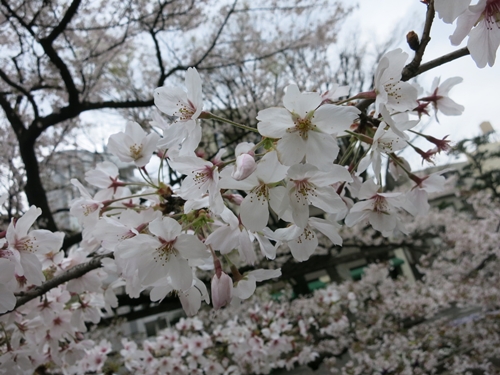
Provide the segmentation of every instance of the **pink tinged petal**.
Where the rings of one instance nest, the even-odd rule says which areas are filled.
[[[244,226],[248,229],[252,231],[259,231],[266,227],[268,223],[269,215],[269,210],[267,198],[264,195],[251,192],[244,199],[240,206],[240,214],[241,220]]]
[[[380,106],[380,113],[382,116],[385,123],[390,126],[390,128],[395,134],[404,139],[407,139],[407,136],[399,129],[394,121],[385,105]],[[381,131],[382,132],[378,134],[380,134],[383,132]]]
[[[154,286],[150,293],[150,297],[151,301],[160,301],[164,299],[169,293],[173,291],[173,287],[168,283],[163,284],[165,285],[158,286]]]
[[[295,127],[292,117],[291,113],[287,110],[283,108],[273,107],[259,111],[257,118],[260,121],[257,126],[259,133],[263,136],[273,138],[280,138],[285,135],[287,130]]]
[[[223,169],[220,173],[219,187],[222,189],[248,190],[250,190],[259,185],[259,181],[256,172],[244,180],[238,181],[231,176],[233,168],[229,166]]]
[[[306,172],[310,182],[318,186],[326,186],[334,184],[341,181],[352,182],[353,180],[350,173],[345,167],[337,165],[331,165],[327,170],[323,171],[312,171]]]
[[[275,259],[276,255],[276,246],[272,245],[269,239],[258,233],[255,233],[255,236],[259,244],[260,248],[262,252],[267,258],[272,260]]]
[[[293,222],[298,226],[302,228],[306,227],[309,216],[309,204],[308,195],[298,192],[295,189],[291,191],[290,198],[290,205],[292,210],[292,214]]]
[[[445,0],[435,0],[434,5],[435,3],[435,8],[439,16],[444,22],[449,24],[453,23],[455,19],[467,9],[469,5],[471,0],[455,0],[451,1]]]
[[[248,264],[253,265],[257,260],[256,252],[255,252],[253,244],[246,230],[241,230],[239,236],[239,243],[238,250],[239,254],[243,261]]]
[[[418,106],[417,97],[418,99],[418,91],[414,86],[407,82],[399,82],[390,88],[392,89],[387,91],[388,95],[387,105],[396,111],[401,111],[412,110]]]
[[[249,153],[253,154],[252,149],[254,148],[255,144],[250,142],[241,142],[236,146],[235,151],[235,156],[239,156],[246,153]]]
[[[318,245],[318,240],[316,235],[310,227],[306,227],[308,228],[303,229],[303,233],[295,240],[293,240],[287,243],[291,251],[292,255],[296,260],[300,262],[308,260],[309,258],[314,252]]]
[[[5,285],[0,285],[0,314],[13,310],[15,308],[17,300],[13,292],[12,292],[5,287]]]
[[[350,227],[351,227],[364,219],[369,215],[373,208],[373,200],[369,200],[367,201],[362,201],[357,203],[351,208],[349,213],[345,219],[345,224]]]
[[[157,147],[162,150],[168,149],[172,148],[177,150],[188,134],[187,130],[185,126],[186,123],[182,123],[176,122],[171,125],[167,128],[163,130],[163,137],[158,140]]]
[[[457,116],[462,114],[465,108],[448,97],[442,97],[438,102],[438,108],[444,115],[451,116]]]
[[[360,112],[357,108],[346,106],[338,106],[331,104],[324,104],[315,111],[312,121],[322,132],[330,134],[339,134],[347,130],[358,116]]]
[[[201,306],[201,302],[202,298],[200,291],[196,288],[193,287],[188,290],[179,294],[179,299],[184,311],[189,318],[197,314]]]
[[[290,227],[277,229],[274,233],[269,233],[266,229],[265,233],[268,237],[274,240],[286,242],[295,240],[296,239],[303,233],[303,228],[301,228],[295,225],[291,225]]]
[[[273,151],[269,152],[259,161],[255,175],[257,175],[259,179],[267,183],[274,183],[283,180],[286,176],[289,167],[282,165],[279,161],[277,152]]]
[[[381,170],[381,153],[379,152],[373,152],[372,159],[372,166],[377,182],[380,178]]]
[[[317,187],[314,194],[310,194],[309,197],[311,204],[315,206],[328,213],[337,213],[345,210],[346,206],[344,202],[338,195],[333,187],[328,186],[326,187]]]
[[[372,162],[373,153],[378,151],[376,151],[372,150],[371,152],[367,153],[368,154],[364,157],[362,159],[358,165],[356,176],[360,176],[370,165]]]
[[[36,285],[41,285],[45,278],[42,272],[42,265],[40,261],[36,255],[28,252],[22,252],[20,255],[20,262],[23,269],[23,274],[26,278],[29,283]]]
[[[469,34],[469,38],[467,46],[473,59],[479,68],[484,68],[486,65],[493,66],[495,62],[497,50],[500,44],[500,27],[496,22],[492,23],[488,23],[486,19],[483,19]]]
[[[36,220],[42,213],[41,209],[34,206],[31,206],[27,212],[23,216],[19,218],[15,224],[15,232],[18,238],[21,238],[26,236],[29,230]]]
[[[196,111],[192,117],[194,119],[198,118],[203,108],[202,89],[202,83],[201,78],[199,74],[195,68],[190,68],[186,71],[185,82],[186,88],[188,93],[188,97],[194,106]]]
[[[248,279],[243,279],[238,282],[235,289],[233,289],[233,295],[243,300],[250,298],[254,293],[256,289],[256,279],[250,276],[249,275]]]
[[[462,77],[452,77],[447,79],[439,86],[438,94],[447,96],[451,89],[456,85],[464,81]]]
[[[221,213],[224,209],[225,207],[223,199],[219,188],[211,188],[209,191],[209,207],[212,212],[213,213],[217,215]]]
[[[173,241],[181,234],[182,228],[180,224],[175,220],[171,218],[167,217],[159,218],[152,221],[149,225],[149,231],[153,234],[159,237],[168,242]]]
[[[379,185],[375,184],[375,183],[372,179],[368,179],[370,180],[365,181],[362,185],[359,192],[358,198],[363,200],[364,199],[368,199],[373,197],[378,191],[380,187]]]
[[[194,152],[198,147],[202,137],[202,130],[200,124],[196,123],[192,131],[191,130],[182,143],[182,146],[179,152],[179,156],[189,156],[194,154]]]
[[[258,282],[260,282],[274,278],[279,278],[282,274],[281,269],[256,269],[258,270],[250,271],[247,276],[250,276],[256,280]]]
[[[187,94],[182,88],[178,87],[160,87],[154,90],[154,101],[157,108],[162,112],[170,116],[175,116],[180,117],[181,113],[179,111],[180,108],[186,106],[188,102]]]
[[[414,189],[408,192],[406,196],[408,201],[412,202],[412,206],[407,205],[406,204],[404,208],[414,216],[426,216],[430,208],[428,201],[428,195],[426,191],[421,189]],[[409,209],[411,207],[414,209]]]
[[[320,94],[316,92],[305,92],[297,94],[299,89],[294,85],[290,85],[287,90],[284,97],[283,101],[285,108],[297,115],[301,118],[305,118],[310,115],[310,113],[315,111],[321,103],[322,99]],[[293,91],[293,95],[287,95],[292,91]]]
[[[47,230],[34,230],[30,232],[29,237],[33,240],[34,250],[37,254],[44,254],[53,251],[57,251],[61,249],[64,238],[64,233],[60,232],[53,233]]]
[[[210,162],[198,157],[192,156],[181,156],[183,157],[178,157],[171,159],[169,163],[172,168],[184,174],[188,175],[192,175],[196,173],[196,171],[202,170],[206,168],[212,168],[213,164]]]
[[[372,211],[368,216],[368,220],[374,229],[383,233],[386,232],[392,232],[396,228],[397,222],[397,215],[393,214],[381,213]]]
[[[220,276],[214,275],[211,282],[211,289],[212,303],[215,310],[219,309],[224,306],[229,304],[232,298],[233,290],[233,283],[231,278],[226,273],[222,272]]]
[[[306,153],[306,149],[307,145],[306,141],[296,133],[288,133],[283,136],[277,143],[276,149],[278,154],[279,161],[283,164],[289,166],[296,164],[301,162],[304,157]]]
[[[469,33],[474,26],[478,20],[484,7],[483,9],[477,12],[471,12],[470,9],[467,10],[457,18],[457,26],[454,32],[450,37],[451,44],[457,46],[458,46]],[[482,2],[486,6],[486,0],[483,0]],[[480,1],[478,5],[482,3]]]
[[[142,167],[149,163],[151,157],[156,150],[158,141],[161,137],[155,133],[151,133],[143,139],[141,144],[142,150],[140,154],[140,157],[134,158],[134,162],[138,167]]]
[[[234,249],[239,246],[239,228],[235,228],[228,226],[222,226],[209,235],[205,241],[205,244],[212,246],[214,250],[219,250],[222,254],[226,254],[230,252]]]
[[[184,291],[188,290],[191,287],[193,279],[192,270],[187,261],[180,257],[175,254],[171,254],[165,267],[169,276],[171,277],[171,282],[174,289]]]
[[[306,142],[306,159],[307,163],[311,164],[323,170],[328,169],[332,165],[338,154],[339,150],[337,140],[334,136],[324,133],[310,131],[308,134],[308,138]]]
[[[129,136],[133,141],[137,141],[139,139],[145,138],[147,134],[143,129],[138,123],[132,121],[128,121],[126,125],[125,134]]]
[[[208,252],[206,247],[198,238],[193,235],[187,234],[182,234],[178,236],[176,241],[173,247],[178,250],[180,256],[186,259],[204,259],[210,256]]]
[[[341,246],[343,241],[341,236],[338,234],[338,230],[336,225],[326,220],[321,219],[317,218],[309,218],[309,225],[313,227],[319,231],[328,238],[332,243],[336,245]]]
[[[274,212],[279,215],[281,214],[280,212],[281,206],[284,200],[288,198],[286,192],[286,188],[283,186],[278,186],[269,190],[269,205]]]

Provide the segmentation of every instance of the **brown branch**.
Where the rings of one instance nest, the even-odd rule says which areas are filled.
[[[109,254],[100,255],[95,257],[86,263],[80,264],[73,267],[61,274],[47,281],[40,286],[37,286],[26,292],[20,293],[17,297],[16,308],[17,308],[36,298],[41,296],[50,290],[70,280],[78,278],[95,269],[101,267],[101,260],[105,258],[112,258],[114,254],[108,253]],[[8,313],[0,314],[0,316]]]
[[[407,76],[403,72],[402,81],[406,81],[414,77],[434,68],[442,65],[464,56],[471,54],[466,46],[462,48],[457,50],[450,53],[437,58],[426,63],[421,65],[416,72],[412,75]]]
[[[425,23],[419,47],[412,61],[403,68],[402,77],[407,76],[415,76],[419,68],[426,48],[430,40],[430,32],[435,15],[434,2],[430,0],[427,10]],[[404,79],[401,80],[405,81]]]

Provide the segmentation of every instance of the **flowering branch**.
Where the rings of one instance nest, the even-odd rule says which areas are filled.
[[[114,258],[112,253],[105,254],[96,256],[91,260],[86,263],[76,265],[63,273],[47,281],[40,286],[36,286],[25,292],[17,293],[17,297],[16,308],[17,308],[38,297],[42,296],[50,290],[66,282],[80,277],[93,270],[101,267],[101,260],[105,258]],[[1,316],[8,313],[0,313]]]

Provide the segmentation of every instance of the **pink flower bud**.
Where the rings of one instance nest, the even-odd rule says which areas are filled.
[[[231,277],[222,271],[219,278],[216,274],[212,277],[211,287],[212,301],[214,309],[219,309],[224,306],[230,303],[232,297],[232,293],[233,285]]]
[[[231,202],[239,206],[243,202],[244,198],[239,194],[224,194],[224,198],[228,199]],[[1,232],[0,235],[1,237]]]
[[[252,156],[248,154],[241,154],[236,158],[236,162],[235,167],[231,175],[235,180],[240,181],[245,179],[249,176],[256,170],[257,166],[256,162]]]

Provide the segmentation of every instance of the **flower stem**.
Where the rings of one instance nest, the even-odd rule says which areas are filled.
[[[203,117],[205,118],[212,119],[227,123],[239,128],[245,130],[258,133],[258,129],[254,128],[241,124],[237,123],[219,116],[213,114],[209,112],[206,112],[207,117]]]

